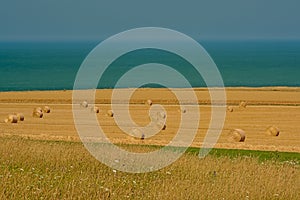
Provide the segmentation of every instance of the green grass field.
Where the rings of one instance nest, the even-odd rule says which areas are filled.
[[[171,165],[158,171],[144,174],[133,174],[116,171],[106,166],[93,158],[80,142],[49,141],[35,140],[13,137],[0,137],[0,199],[285,199],[300,199],[300,153],[272,152],[240,150],[213,149],[208,156],[203,159],[198,159],[199,148],[189,148],[185,154],[177,161]],[[120,145],[124,148],[133,151],[150,151],[160,147],[156,146]]]

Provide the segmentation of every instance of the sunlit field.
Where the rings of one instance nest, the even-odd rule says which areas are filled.
[[[299,163],[300,157],[299,153],[266,152],[238,150],[214,150],[205,159],[199,159],[197,155],[198,149],[192,148],[173,164],[156,172],[141,174],[133,174],[121,172],[110,168],[102,164],[90,155],[80,142],[48,141],[27,139],[15,137],[0,137],[0,199],[300,199],[300,167]],[[131,151],[141,151],[150,150],[157,147],[153,146],[123,145],[124,149],[129,147]]]

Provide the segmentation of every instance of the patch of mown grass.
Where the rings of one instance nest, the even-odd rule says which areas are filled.
[[[216,157],[226,157],[230,158],[245,157],[257,158],[260,162],[266,161],[268,160],[280,162],[292,161],[299,165],[300,165],[300,153],[294,152],[290,152],[268,151],[252,150],[230,149],[221,149],[217,148],[219,149],[212,149],[210,150],[208,155]],[[120,146],[126,149],[127,148],[133,148],[134,150],[134,147],[139,148],[143,147],[149,151],[150,150],[154,151],[158,149],[163,147],[164,146],[154,145],[148,145],[126,144],[121,144]],[[189,147],[186,151],[187,154],[198,155],[201,148],[193,147]],[[166,150],[178,151],[180,148],[184,148],[182,147],[170,147]]]
[[[269,160],[281,162],[290,161],[294,161],[298,164],[300,164],[300,153],[292,152],[288,152],[268,151],[250,150],[230,149],[213,149],[209,152],[209,156],[210,155],[218,157],[227,157],[232,158],[243,157],[247,157],[258,158],[258,160],[262,162],[263,161]],[[191,147],[189,148],[188,148],[186,152],[188,153],[197,154],[199,153],[200,148]]]

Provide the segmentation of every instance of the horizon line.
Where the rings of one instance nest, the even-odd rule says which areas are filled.
[[[0,38],[0,42],[2,43],[7,42],[101,42],[108,38],[100,38],[93,37],[95,38],[5,38]],[[300,40],[300,37],[235,37],[237,38],[231,37],[200,37],[196,38],[193,38],[194,40],[199,41],[295,41]],[[172,40],[170,37],[168,40]]]

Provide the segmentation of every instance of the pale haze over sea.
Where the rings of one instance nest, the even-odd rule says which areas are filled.
[[[2,1],[0,11],[0,91],[72,89],[77,71],[86,56],[99,42],[118,33],[135,28],[146,27],[162,27],[178,31],[199,41],[211,56],[217,65],[223,78],[225,86],[249,86],[253,87],[268,86],[300,86],[300,14],[299,10],[300,0],[270,0],[262,1],[256,0],[240,1],[236,0],[218,1],[210,1],[192,0],[188,2],[176,0],[154,1],[105,1],[91,0],[87,2],[78,0],[68,1],[55,0],[43,1],[34,0],[20,1]],[[99,84],[98,88],[112,88],[116,80],[121,74],[136,65],[143,64],[147,61],[158,62],[174,67],[185,74],[193,87],[201,87],[205,86],[200,76],[196,74],[188,64],[172,54],[165,52],[149,50],[136,52],[123,56],[113,64]],[[174,80],[173,87],[184,87]],[[122,87],[133,87],[136,85],[130,83]],[[145,85],[145,87],[160,87],[157,85]],[[163,78],[164,74],[156,74]]]

